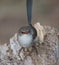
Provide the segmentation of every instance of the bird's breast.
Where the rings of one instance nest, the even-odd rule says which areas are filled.
[[[32,45],[32,41],[33,41],[32,35],[28,34],[25,34],[18,37],[18,38],[21,46],[24,47],[28,47]]]

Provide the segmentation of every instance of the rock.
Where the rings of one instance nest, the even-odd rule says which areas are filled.
[[[2,56],[3,54],[3,58],[4,59],[0,58],[0,65],[59,65],[59,39],[58,30],[53,27],[47,26],[43,26],[38,23],[37,23],[33,26],[37,29],[37,33],[40,40],[39,39],[39,43],[37,43],[36,42],[35,47],[31,47],[29,48],[25,51],[24,52],[25,47],[24,49],[20,46],[18,41],[17,40],[17,33],[11,38],[10,39],[10,44],[6,45],[6,48],[3,44],[3,48],[0,44],[1,50],[0,51],[4,51],[3,52]],[[1,49],[4,48],[3,50]],[[1,53],[0,56],[1,58]]]

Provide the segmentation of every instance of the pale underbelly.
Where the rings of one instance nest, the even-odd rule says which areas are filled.
[[[33,41],[32,36],[33,35],[22,35],[24,36],[19,36],[19,41],[21,46],[24,47],[30,47],[31,46]]]

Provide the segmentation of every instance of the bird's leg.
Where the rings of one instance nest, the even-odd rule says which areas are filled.
[[[22,59],[20,55],[21,51],[24,50],[22,46],[21,49],[19,49],[18,55],[21,59],[22,62]]]
[[[35,51],[38,56],[38,52],[37,49],[35,45],[33,45],[32,48],[33,52],[35,49]]]
[[[23,47],[19,50],[19,53],[22,51]]]

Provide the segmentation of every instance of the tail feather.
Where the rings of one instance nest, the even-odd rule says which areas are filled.
[[[32,0],[27,0],[26,7],[27,5],[27,11],[28,23],[31,24],[32,16]]]

